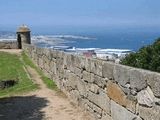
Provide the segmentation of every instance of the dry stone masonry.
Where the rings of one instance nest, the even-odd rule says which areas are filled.
[[[18,49],[18,45],[17,41],[7,41],[3,42],[5,41],[0,41],[0,49]]]
[[[63,52],[39,47],[24,43],[23,44],[23,49],[29,57],[39,68],[43,72],[45,76],[52,79],[63,92],[72,100],[76,103],[83,109],[90,114],[97,120],[160,120],[160,74],[158,73],[144,70],[125,66],[95,59],[78,55],[75,55]]]

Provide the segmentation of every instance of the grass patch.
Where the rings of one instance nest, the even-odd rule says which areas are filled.
[[[33,68],[38,72],[41,77],[41,78],[45,84],[46,84],[48,88],[53,89],[57,86],[56,85],[53,81],[53,80],[50,79],[43,75],[43,74],[33,63],[28,57],[23,50],[22,53],[23,60],[25,63],[26,64]]]
[[[11,54],[4,52],[0,52],[0,80],[4,80],[15,79],[18,84],[16,84],[13,86],[3,90],[0,90],[0,96],[9,95],[11,95],[30,91],[36,88],[38,88],[38,85],[37,84],[33,84],[33,82],[28,78],[24,69],[23,68],[24,65],[22,61],[20,61],[20,57],[19,56],[15,54]]]

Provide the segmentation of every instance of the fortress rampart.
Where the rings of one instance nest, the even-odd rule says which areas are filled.
[[[24,43],[23,42],[22,48],[29,57],[35,64],[47,77],[52,79],[61,90],[73,101],[80,107],[86,111],[90,114],[97,120],[160,120],[160,74],[158,73],[140,69],[125,66],[105,61],[99,60],[92,58],[76,55],[71,54],[60,51],[44,48]]]
[[[18,45],[17,41],[6,41],[8,42],[4,41],[0,41],[0,49],[18,49]]]

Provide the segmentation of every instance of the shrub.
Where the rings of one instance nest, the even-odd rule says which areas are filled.
[[[153,44],[145,46],[142,46],[137,52],[133,52],[128,55],[124,58],[123,57],[120,61],[120,64],[134,67],[150,70],[160,72],[160,38],[157,38],[154,42]]]

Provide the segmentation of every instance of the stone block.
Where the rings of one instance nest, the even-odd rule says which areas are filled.
[[[64,70],[63,78],[66,79],[68,79],[68,77],[70,73],[70,71],[68,70]]]
[[[90,79],[89,83],[94,83],[95,81],[94,80],[95,76],[92,72],[90,75],[91,75],[91,79]]]
[[[63,63],[65,67],[66,65],[66,70],[67,68],[67,62],[68,54],[66,52],[63,56]]]
[[[81,64],[82,66],[81,58],[82,60],[81,56],[77,55],[75,57],[75,63],[77,68],[81,69]]]
[[[56,75],[58,78],[59,80],[60,76],[59,78],[60,74],[60,73],[57,69],[56,71]]]
[[[128,110],[116,103],[112,100],[111,101],[111,116],[113,120],[143,120],[141,118],[128,111]]]
[[[40,57],[39,60],[39,66],[40,68],[44,68],[44,64],[42,59]]]
[[[44,69],[47,69],[45,70],[49,72],[50,71],[49,68],[50,68],[49,65],[50,64],[44,63]]]
[[[145,106],[152,107],[152,106],[154,102],[154,97],[153,93],[149,87],[146,88],[148,89],[140,91],[137,96],[138,103]]]
[[[160,99],[155,97],[154,96],[154,100],[155,104],[160,106]]]
[[[135,114],[136,112],[136,110],[137,100],[131,99],[127,97],[126,102],[126,108],[130,111]]]
[[[160,97],[160,74],[158,73],[150,72],[150,74],[148,74],[147,79],[148,77],[147,82],[151,88],[151,89],[153,92],[154,96],[159,97]]]
[[[101,119],[101,115],[97,114],[99,113],[94,112],[92,115],[94,116],[95,120],[97,120]]]
[[[86,108],[85,107],[86,102],[87,104],[87,99],[85,99],[81,97],[79,97],[78,104],[79,107],[85,110]]]
[[[139,116],[143,118],[145,120],[160,120],[160,106],[154,106],[151,108],[140,106],[139,107]]]
[[[57,65],[54,61],[53,70],[53,72],[56,76],[57,74]]]
[[[91,59],[87,57],[86,56],[85,63],[85,67],[86,71],[91,72]]]
[[[36,47],[36,53],[40,55],[44,54],[43,53],[42,47]]]
[[[75,74],[71,73],[69,73],[68,76],[68,80],[66,84],[68,86],[72,87],[74,90],[77,86],[77,76]]]
[[[48,77],[48,72],[44,69],[42,69],[43,74],[47,77]]]
[[[61,76],[64,80],[64,77],[65,69],[62,69],[61,74],[63,76]]]
[[[102,118],[99,120],[114,120],[110,117],[112,116],[110,116],[105,112],[103,110],[102,114]]]
[[[58,70],[57,69],[56,74],[59,78],[59,79],[63,79],[63,74]]]
[[[16,42],[12,42],[11,46],[10,44],[11,49],[18,49],[18,43]]]
[[[107,84],[107,91],[108,97],[109,97],[113,100],[119,104],[123,106],[126,106],[126,99],[127,97],[126,96],[117,84],[112,82],[113,81],[108,81]]]
[[[66,54],[66,56],[64,60],[64,65],[68,66],[67,67],[67,69],[71,70],[70,71],[74,72],[76,67],[75,62],[75,56],[71,54]]]
[[[116,81],[123,86],[124,86],[128,83],[130,82],[130,67],[125,66],[117,64],[114,66],[114,77],[115,81]]]
[[[31,56],[34,60],[34,56],[35,52],[31,52]]]
[[[54,73],[54,62],[52,60],[49,65],[49,70]]]
[[[64,52],[62,51],[57,50],[56,52],[58,53],[56,53],[58,58],[63,59]]]
[[[89,90],[93,92],[94,93],[98,94],[99,93],[99,89],[101,89],[95,84],[88,84]]]
[[[41,47],[42,53],[44,56],[45,54],[45,49],[47,48]]]
[[[153,117],[152,113],[151,115],[152,112],[152,108],[150,108],[139,106],[139,115],[145,120],[156,120],[151,118],[153,118]],[[158,120],[158,119],[157,118],[157,120]]]
[[[101,77],[102,77],[102,61],[100,60],[95,59],[91,59],[91,71],[92,73],[97,75]]]
[[[89,72],[90,72],[91,68],[91,62],[90,58],[86,58],[85,56],[81,56],[81,69],[85,70]]]
[[[78,78],[77,79],[77,87],[80,94],[81,95],[85,97],[87,97],[87,88],[86,90],[87,85],[82,79]]]
[[[93,104],[93,108],[94,112],[95,112],[101,116],[102,114],[102,109],[97,106]]]
[[[131,90],[130,89],[130,84],[125,84],[127,85],[123,86],[120,84],[118,84],[122,90],[126,95],[130,94]]]
[[[53,74],[50,70],[48,73],[48,78],[52,79]]]
[[[57,71],[58,69],[61,73],[63,68],[63,63],[62,59],[58,58],[56,60],[57,67]]]
[[[70,93],[70,97],[73,101],[77,103],[79,98],[79,92],[76,90],[72,90]]]
[[[77,67],[75,69],[75,73],[78,77],[82,78],[82,69],[81,69]]]
[[[102,76],[105,77],[110,78],[108,79],[113,80],[114,78],[113,74],[114,66],[116,64],[109,62],[105,62],[107,61],[103,62],[102,63]]]
[[[86,101],[87,99],[86,103],[89,107],[93,109],[93,105],[94,103],[93,102],[88,100],[87,98]]]
[[[29,45],[29,47],[28,45],[29,51],[33,51],[34,50],[34,46],[33,45]]]
[[[102,78],[102,77],[95,75],[94,76],[94,83],[98,85],[98,86],[102,88],[106,87],[106,83],[105,79]]]
[[[56,50],[50,50],[50,54],[51,58],[57,58]]]
[[[134,68],[130,70],[130,84],[131,86],[129,87],[134,88],[138,91],[139,91],[145,88],[146,86],[147,88],[147,79],[145,74],[143,73],[146,71],[139,69],[134,69]]]
[[[54,79],[55,84],[56,84],[59,89],[62,89],[63,83],[61,79],[60,80],[58,76],[55,76]]]
[[[45,63],[46,61],[45,62],[46,58],[46,57],[44,54],[38,56],[42,56],[40,57],[42,58]]]
[[[93,109],[91,108],[89,108],[91,107],[86,104],[85,106],[87,111],[88,111],[88,113],[96,119],[94,113]]]
[[[86,65],[85,67],[86,63],[85,64],[86,57],[84,56],[80,56],[81,58],[81,65],[80,63],[81,67],[80,65],[81,69],[86,70]]]
[[[63,61],[64,59],[64,57],[66,53],[67,52],[61,51],[61,57],[60,57]]]
[[[50,49],[45,48],[44,51],[44,55],[48,57],[51,56],[50,53]]]
[[[102,91],[98,94],[92,93],[93,92],[88,92],[88,100],[92,102],[101,108],[109,114],[110,114],[110,100],[108,96],[104,93]]]
[[[55,50],[55,58],[59,58],[59,53],[60,51],[59,50]]]
[[[98,95],[100,94],[96,94],[92,92],[88,92],[88,100],[92,102],[97,105],[98,103]]]
[[[44,55],[43,54],[43,58],[41,59],[45,60],[43,61],[49,64],[50,60],[48,56]]]
[[[70,70],[73,72],[75,72],[75,69],[77,65],[75,63],[75,55],[72,55],[71,53],[70,58],[71,62],[70,66]]]
[[[91,73],[84,71],[83,72],[83,78],[84,80],[89,82],[90,80],[91,82]]]
[[[39,60],[37,53],[33,52],[33,55],[34,61],[37,65],[38,63],[38,58]]]
[[[48,60],[51,61],[52,59],[51,51],[52,49],[47,48],[49,49],[49,53],[47,53]]]

